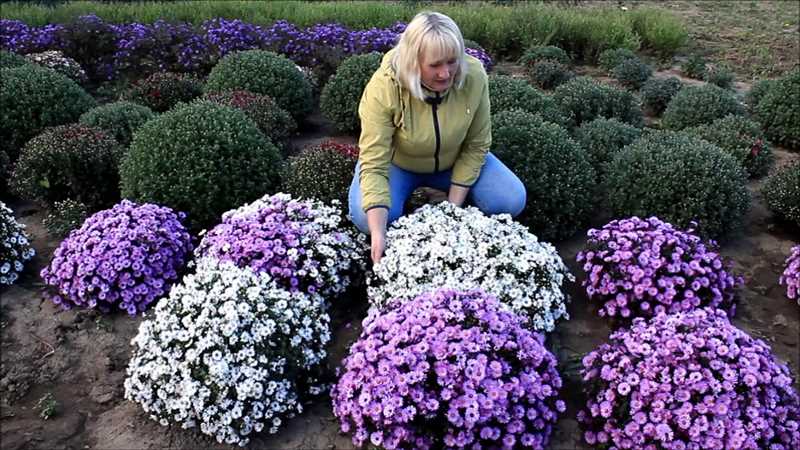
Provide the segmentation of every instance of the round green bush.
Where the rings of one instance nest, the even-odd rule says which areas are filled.
[[[720,87],[724,89],[731,89],[736,76],[731,69],[725,66],[712,66],[706,70],[703,76],[705,81],[709,83]]]
[[[794,149],[800,149],[800,69],[795,69],[791,73],[769,85],[767,91],[755,109],[755,117],[761,124],[769,139],[778,144]]]
[[[732,92],[713,85],[707,84],[700,86],[685,86],[678,92],[668,104],[663,116],[662,124],[666,129],[679,130],[689,127],[712,123],[715,120],[731,114],[740,115],[744,113],[744,109]]]
[[[540,116],[519,110],[508,110],[492,116],[492,152],[512,170],[525,185],[527,193],[526,206],[518,220],[529,226],[536,235],[545,240],[563,239],[571,236],[585,225],[591,213],[596,175],[583,148],[571,138],[563,127],[542,120]]]
[[[337,148],[337,144],[323,143],[303,149],[297,156],[290,158],[284,180],[283,191],[289,193],[295,198],[317,199],[327,204],[338,201],[340,205],[347,205],[349,188],[353,178],[358,154],[344,152]]]
[[[614,49],[608,49],[601,52],[598,59],[598,63],[600,67],[610,74],[615,67],[625,60],[630,59],[638,59],[637,55],[632,50],[625,48],[618,48]]]
[[[519,60],[520,64],[527,67],[531,67],[538,62],[546,60],[554,61],[562,64],[567,65],[571,62],[569,55],[561,48],[554,46],[536,46],[525,51]]]
[[[289,112],[282,108],[270,97],[266,95],[253,93],[248,91],[234,90],[233,91],[211,92],[205,94],[204,99],[220,105],[232,107],[242,111],[257,125],[258,129],[274,143],[285,146],[297,129],[297,124]]]
[[[7,193],[8,186],[7,185],[7,181],[10,175],[11,169],[11,164],[10,159],[6,152],[0,149],[0,199]]]
[[[89,208],[82,203],[69,199],[60,201],[54,203],[49,214],[43,219],[43,224],[48,231],[57,238],[65,238],[71,231],[79,228],[90,214]]]
[[[616,154],[608,168],[607,183],[609,205],[613,214],[618,217],[648,217],[655,216],[680,228],[688,228],[692,221],[697,221],[699,233],[706,237],[718,238],[739,227],[749,206],[749,196],[746,187],[746,173],[733,157],[712,144],[686,134],[667,131],[656,131],[648,133]]]
[[[323,88],[320,100],[320,109],[323,115],[334,124],[338,131],[345,133],[356,132],[360,130],[360,120],[358,114],[358,107],[364,89],[372,76],[381,64],[382,54],[372,52],[368,54],[351,56],[344,60],[335,73],[328,81]]]
[[[748,111],[753,115],[758,104],[761,100],[771,88],[771,86],[777,81],[773,80],[759,80],[753,84],[750,90],[745,94],[745,101]]]
[[[773,161],[773,156],[771,147],[764,135],[759,124],[742,116],[731,115],[716,120],[711,124],[688,128],[684,132],[705,140],[717,146],[732,155],[745,169],[750,177],[759,177],[765,175]]]
[[[121,95],[119,99],[130,101],[148,107],[153,111],[161,113],[169,110],[181,102],[188,103],[202,94],[202,82],[192,75],[169,72],[157,72],[143,79],[137,80]]]
[[[643,115],[637,99],[633,94],[623,89],[601,83],[589,77],[581,76],[573,79],[555,88],[554,98],[565,116],[569,118],[569,128],[575,127],[599,117],[616,118],[621,121],[637,127],[643,127]]]
[[[110,134],[100,129],[80,124],[70,124],[48,128],[41,134],[30,140],[24,147],[14,168],[10,183],[13,191],[22,198],[39,201],[51,205],[57,201],[72,199],[85,204],[94,210],[102,209],[112,205],[120,199],[118,167],[124,150]]]
[[[229,54],[220,60],[210,73],[206,86],[206,91],[244,90],[269,96],[275,100],[281,108],[286,109],[296,121],[311,113],[313,107],[312,88],[302,73],[290,59],[272,52],[263,50],[250,50]]]
[[[642,100],[643,108],[651,114],[659,116],[663,113],[669,102],[682,88],[683,84],[677,77],[661,78],[650,77],[644,84],[641,89],[640,94]]]
[[[780,169],[768,177],[763,185],[762,192],[768,207],[779,219],[794,223],[795,225],[800,226],[800,160]]]
[[[11,160],[15,160],[22,146],[30,139],[41,132],[46,127],[75,122],[81,114],[95,106],[96,101],[71,79],[54,71],[32,64],[0,70],[0,127],[0,148],[6,151]]]
[[[489,91],[492,114],[513,109],[519,109],[531,113],[540,115],[544,120],[561,125],[566,125],[569,121],[560,110],[552,97],[546,95],[529,84],[526,80],[505,75],[491,75],[489,79]]]
[[[5,51],[0,51],[0,69],[9,68],[13,68],[22,66],[30,63],[24,56],[9,52]]]
[[[683,75],[690,78],[699,79],[703,79],[705,75],[706,69],[706,60],[702,56],[696,55],[691,55],[687,60],[681,67],[681,71]]]
[[[85,125],[103,129],[113,136],[119,143],[125,147],[129,147],[134,131],[156,115],[148,107],[131,102],[125,101],[116,102],[96,107],[88,111],[80,116],[79,122]]]
[[[652,76],[652,68],[647,64],[637,58],[627,58],[612,69],[612,75],[624,86],[637,90]]]
[[[607,164],[613,159],[614,155],[627,145],[638,139],[642,134],[642,130],[614,119],[607,119],[601,117],[585,123],[576,129],[574,133],[575,138],[587,152],[588,159],[597,173],[598,181],[602,183],[605,178]]]
[[[543,60],[535,63],[528,72],[530,78],[539,88],[548,90],[553,89],[574,77],[574,74],[563,64],[553,60]]]
[[[135,134],[131,146],[120,167],[122,196],[139,203],[146,202],[157,203],[186,213],[191,228],[196,231],[219,221],[222,213],[272,192],[279,185],[280,157],[278,149],[261,133],[253,122],[242,111],[206,101],[197,101],[169,111],[144,124]]]

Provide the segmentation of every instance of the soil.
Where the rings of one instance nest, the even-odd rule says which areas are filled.
[[[123,399],[123,383],[130,354],[130,342],[143,318],[132,318],[124,314],[103,315],[91,310],[62,311],[41,296],[42,283],[37,274],[49,261],[59,242],[41,226],[45,212],[32,203],[19,201],[9,204],[32,237],[37,254],[18,283],[0,291],[0,327],[2,334],[0,361],[0,437],[3,449],[163,449],[227,448],[196,432],[164,427],[146,417],[138,406]],[[800,372],[800,307],[785,297],[785,288],[776,283],[791,247],[800,241],[800,230],[775,221],[758,193],[762,179],[748,183],[754,200],[742,231],[722,244],[721,252],[733,262],[735,271],[747,281],[739,296],[739,305],[734,323],[751,335],[766,340],[778,358],[787,363],[796,377]],[[548,339],[547,346],[557,355],[566,385],[563,393],[569,406],[551,438],[551,449],[584,449],[575,415],[583,401],[579,372],[581,357],[608,339],[610,329],[606,321],[597,319],[597,304],[590,304],[579,286],[584,277],[574,257],[585,243],[585,231],[555,246],[578,280],[566,288],[573,299],[568,308],[570,316]],[[327,396],[310,403],[304,413],[287,424],[277,435],[257,435],[248,447],[262,449],[353,449],[349,437],[340,433]],[[332,372],[345,355],[350,344],[358,337],[366,309],[364,292],[354,292],[333,310],[334,339],[327,364]],[[302,136],[294,140],[294,149],[330,137],[343,142],[355,142],[351,136],[336,136],[318,114],[311,118]],[[37,401],[50,392],[58,403],[52,418],[42,419]],[[800,153],[776,148],[776,167],[800,158]],[[607,217],[598,216],[591,227],[602,226]]]

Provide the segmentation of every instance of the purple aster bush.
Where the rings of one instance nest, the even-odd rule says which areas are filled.
[[[642,318],[635,319],[632,327],[612,334],[609,342],[584,357],[582,373],[587,404],[576,416],[584,432],[583,437],[588,444],[601,448],[672,449],[760,449],[783,450],[800,448],[800,398],[793,386],[793,377],[786,365],[775,358],[767,344],[751,337],[731,324],[725,312],[717,309],[705,308],[671,315],[663,313],[648,321]]]
[[[787,288],[787,297],[791,299],[796,299],[800,305],[800,245],[798,245],[793,247],[789,256],[786,261],[786,267],[782,275],[779,280],[780,284],[785,284]]]
[[[713,240],[704,241],[690,230],[682,231],[655,217],[644,219],[635,217],[612,221],[600,229],[589,229],[586,248],[577,255],[576,260],[582,263],[587,278],[583,283],[589,299],[601,302],[600,316],[619,317],[625,324],[637,317],[649,318],[663,312],[671,313],[709,306],[722,309],[733,316],[735,312],[735,290],[744,281],[730,272],[730,264],[725,262],[717,250],[717,245]]]
[[[180,272],[191,255],[192,247],[190,236],[181,222],[186,215],[152,204],[137,204],[124,199],[112,208],[98,212],[87,219],[79,229],[72,231],[56,250],[50,265],[41,271],[41,276],[48,288],[47,295],[55,303],[66,309],[76,306],[94,308],[108,313],[114,306],[127,311],[131,316],[143,311],[156,299],[166,294],[179,277]]]
[[[206,233],[196,251],[197,258],[210,256],[221,261],[229,261],[240,267],[247,267],[257,272],[267,272],[282,286],[290,291],[317,292],[325,296],[341,293],[350,285],[356,275],[364,270],[364,245],[353,230],[344,228],[341,211],[336,201],[331,207],[315,200],[296,200],[283,192],[271,196],[267,195],[247,205],[223,214],[221,223]]]
[[[489,73],[492,69],[494,64],[491,57],[484,49],[480,48],[466,48],[465,51],[468,54],[480,60],[483,65],[486,72]]]
[[[331,393],[334,415],[338,417],[342,431],[353,433],[352,442],[359,447],[367,442],[385,449],[410,448],[545,448],[559,414],[565,412],[565,403],[557,397],[563,381],[556,369],[556,359],[543,345],[543,336],[530,331],[524,318],[503,308],[496,298],[479,290],[464,292],[442,289],[420,295],[413,300],[383,313],[373,310],[365,320],[362,335],[352,346],[343,364],[343,373]]]

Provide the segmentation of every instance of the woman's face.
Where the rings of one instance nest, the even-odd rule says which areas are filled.
[[[421,58],[421,81],[426,87],[435,92],[442,92],[448,89],[452,84],[454,79],[454,75],[458,66],[458,60],[454,57],[440,57],[432,56],[428,53],[424,52]]]

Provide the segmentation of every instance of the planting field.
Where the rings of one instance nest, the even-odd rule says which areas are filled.
[[[441,5],[464,29],[468,54],[488,72],[494,153],[518,175],[528,191],[526,209],[515,220],[448,205],[445,192],[419,188],[406,206],[408,215],[389,229],[385,259],[372,266],[366,237],[347,219],[347,192],[359,152],[357,107],[363,88],[420,4],[388,3],[369,13],[362,5],[309,4],[282,22],[267,14],[236,20],[228,14],[251,12],[247,3],[198,2],[196,15],[179,2],[136,7],[75,2],[46,9],[18,4],[3,12],[0,22],[0,133],[0,437],[3,449],[114,449],[209,448],[298,449],[413,448],[547,448],[553,449],[638,448],[672,443],[679,448],[800,448],[800,67],[797,20],[782,2],[666,2],[586,2],[516,5],[523,14],[548,14],[555,29],[546,43],[500,4]],[[515,29],[505,40],[491,41],[493,29],[474,17],[478,9]],[[181,19],[180,23],[154,22],[153,13]],[[349,20],[323,19],[351,7]]]

